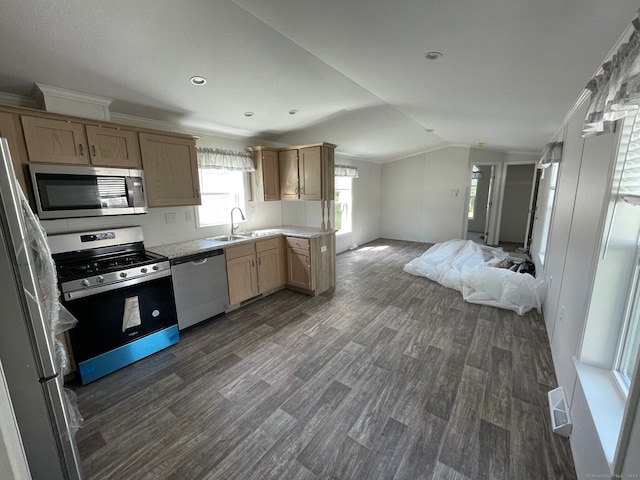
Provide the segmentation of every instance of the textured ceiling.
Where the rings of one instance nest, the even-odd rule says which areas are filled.
[[[326,141],[338,144],[340,153],[383,163],[445,144],[470,145],[484,141],[486,148],[538,152],[558,127],[590,78],[627,27],[638,6],[637,1],[565,0],[404,0],[398,3],[385,0],[186,0],[180,3],[168,0],[33,0],[3,3],[0,19],[0,92],[29,96],[36,82],[114,99],[111,110],[246,137],[248,145],[265,140],[289,144]],[[197,88],[188,83],[192,75],[204,75],[209,83]],[[437,61],[424,61],[424,52],[438,50],[445,56]],[[246,111],[256,112],[253,117],[244,117]]]

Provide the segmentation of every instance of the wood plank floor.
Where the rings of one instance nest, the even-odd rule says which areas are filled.
[[[73,385],[85,422],[77,436],[86,479],[366,479],[519,479],[576,479],[567,440],[550,432],[546,394],[556,383],[543,317],[533,311],[522,317],[508,311],[464,303],[459,293],[401,271],[404,264],[423,253],[429,245],[409,242],[379,240],[338,256],[338,285],[334,292],[313,298],[284,290],[227,315],[183,332],[180,343],[84,387]]]

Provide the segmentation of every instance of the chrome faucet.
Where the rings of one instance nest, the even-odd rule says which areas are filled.
[[[241,218],[243,221],[246,220],[245,216],[241,209],[239,207],[235,207],[231,209],[231,235],[233,235],[237,232],[234,231],[239,227],[239,225],[235,227],[234,228],[233,217],[234,210],[238,210],[241,214]]]

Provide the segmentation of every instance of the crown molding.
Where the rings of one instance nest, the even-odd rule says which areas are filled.
[[[0,104],[13,107],[23,108],[40,109],[41,105],[35,100],[32,97],[12,94],[10,93],[0,92]]]

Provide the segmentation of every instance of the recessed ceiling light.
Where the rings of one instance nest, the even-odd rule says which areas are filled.
[[[244,116],[249,117],[254,116],[254,112],[248,111],[244,113]]]
[[[190,78],[190,81],[193,85],[200,86],[204,85],[207,82],[205,78],[201,76],[194,76]]]
[[[296,109],[291,109],[293,110],[289,110],[289,114],[292,115],[294,115],[298,113],[300,111]]]
[[[428,51],[425,55],[425,59],[430,60],[435,60],[440,59],[443,55],[441,52],[433,51],[429,52]]]
[[[476,145],[478,147],[483,147],[485,144],[485,142],[477,142]]]
[[[426,131],[424,132],[431,133],[435,132],[435,129],[432,128],[428,128],[424,130]]]

